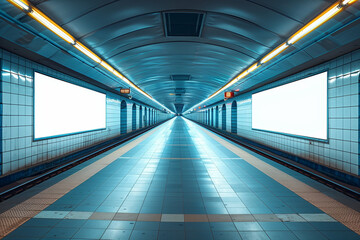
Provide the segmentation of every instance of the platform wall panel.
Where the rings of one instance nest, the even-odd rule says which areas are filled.
[[[240,136],[261,144],[310,161],[337,170],[352,174],[359,175],[359,111],[359,95],[360,49],[352,52],[285,78],[262,87],[238,96],[233,99],[226,101],[227,110],[226,115],[226,131],[231,131],[230,112],[230,107],[229,103],[234,100],[237,101],[237,134]],[[271,88],[305,78],[310,75],[313,75],[324,71],[328,71],[328,141],[324,142],[274,133],[255,130],[252,129],[252,106],[251,97],[253,93]],[[197,111],[185,116],[196,121],[205,123],[198,119],[202,112]],[[221,111],[219,113],[219,128],[221,129],[222,116]],[[223,103],[219,103],[218,107],[221,109]]]
[[[0,119],[1,132],[0,149],[0,175],[5,175],[60,158],[69,154],[95,145],[119,136],[120,134],[120,104],[121,100],[126,100],[128,106],[127,123],[126,128],[128,132],[132,131],[132,104],[135,102],[124,98],[116,94],[106,91],[81,80],[57,71],[4,50],[0,49],[1,74],[0,89],[1,106]],[[34,141],[33,136],[33,71],[37,71],[74,84],[107,94],[106,121],[106,129],[93,131]],[[162,113],[160,121],[171,117],[170,114]]]

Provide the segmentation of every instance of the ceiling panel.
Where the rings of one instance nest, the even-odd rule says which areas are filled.
[[[172,110],[179,109],[185,110],[209,96],[251,64],[257,61],[268,52],[286,39],[298,29],[334,2],[329,0],[271,0],[209,0],[205,1],[195,0],[169,1],[127,0],[118,1],[112,0],[36,0],[30,1],[79,40],[99,55],[141,88]],[[39,32],[54,42],[61,45],[61,51],[36,45],[38,37],[33,38],[27,34],[8,26],[16,37],[9,37],[10,40],[33,51],[53,59],[61,59],[62,65],[71,66],[73,61],[59,52],[68,51],[86,62],[81,54],[65,44],[53,34],[15,8],[6,5],[2,10],[26,26]],[[244,91],[266,80],[263,76],[276,76],[287,68],[293,68],[307,60],[319,58],[327,52],[341,47],[340,39],[345,38],[352,28],[345,34],[337,36],[330,42],[323,42],[310,53],[303,52],[293,56],[290,62],[284,62],[281,69],[268,68],[269,74],[260,74],[249,82],[240,82],[233,87],[240,88]],[[204,14],[200,37],[166,36],[164,29],[164,13],[182,13],[187,12]],[[336,17],[333,27],[338,27],[344,22],[358,17],[358,5],[350,8],[342,17]],[[107,77],[101,78],[97,77],[98,81],[112,88],[124,85]],[[186,81],[173,81],[170,76],[177,74],[191,75],[191,79]],[[97,65],[88,61],[85,67],[72,67],[87,74],[86,70],[90,65],[94,69],[102,69]],[[183,88],[187,91],[180,96],[174,96],[176,88]],[[310,38],[315,38],[331,27],[314,32]],[[305,46],[300,44],[294,51]],[[139,95],[139,99],[146,100]]]

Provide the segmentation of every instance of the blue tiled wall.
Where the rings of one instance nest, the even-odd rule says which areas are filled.
[[[1,101],[1,118],[0,165],[0,174],[4,175],[55,159],[59,158],[70,153],[92,146],[120,135],[120,105],[121,97],[115,94],[100,89],[92,85],[67,75],[3,50],[0,48],[0,59],[2,64],[1,73],[1,87],[0,91]],[[103,130],[89,132],[37,141],[33,141],[33,70],[39,71],[80,86],[107,93],[107,128]],[[127,99],[128,106],[127,127],[128,133],[131,129],[132,118],[131,109],[133,102]],[[160,112],[159,121],[165,120],[170,115]]]
[[[263,90],[304,78],[308,75],[328,70],[329,76],[328,82],[329,126],[329,143],[314,141],[310,141],[305,139],[253,130],[251,128],[252,105],[251,100],[252,91],[227,101],[226,104],[227,109],[226,130],[230,132],[231,120],[230,114],[231,104],[233,100],[237,101],[238,112],[237,113],[237,134],[241,136],[260,143],[267,146],[289,153],[328,167],[356,175],[359,175],[359,93],[360,49],[327,62],[262,87],[255,91]],[[208,109],[206,109],[187,115],[188,118],[204,123],[204,112]],[[221,109],[219,111],[219,121],[221,124]],[[223,103],[219,104],[220,109]],[[217,106],[211,106],[212,109]]]

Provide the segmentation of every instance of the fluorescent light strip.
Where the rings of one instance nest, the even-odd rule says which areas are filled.
[[[245,71],[243,72],[237,76],[234,80],[232,80],[233,83],[231,85],[237,81],[243,78],[249,74],[251,72],[247,71]],[[225,85],[224,88],[226,88]]]
[[[347,6],[359,0],[344,0],[342,1],[338,1],[332,5],[322,13],[307,24],[290,37],[288,41],[278,46],[259,61],[259,64],[257,63],[253,65],[246,70],[230,81],[220,89],[201,102],[188,109],[184,114],[188,113],[192,111],[198,106],[209,100],[234,84],[238,81],[246,76],[251,72],[258,68],[262,64],[266,63],[281,53],[291,45],[295,43],[333,17]]]
[[[290,38],[287,42],[289,44],[293,44],[320,26],[338,13],[343,9],[343,8],[342,4],[337,3],[333,5],[320,15],[302,28],[291,37]]]
[[[358,0],[344,0],[344,2],[343,0],[341,4],[344,5],[351,4],[356,1]]]
[[[113,74],[125,82],[130,85],[131,83],[129,80],[120,73],[118,71],[114,70],[113,73]]]
[[[101,61],[100,64],[102,66],[110,72],[113,73],[114,72],[114,68],[113,68],[108,64],[104,61]]]
[[[74,46],[77,49],[85,55],[90,58],[97,63],[101,63],[101,59],[95,54],[82,44],[80,42],[76,42]]]
[[[104,61],[98,56],[85,46],[81,43],[75,40],[75,38],[62,28],[49,18],[46,15],[36,8],[30,5],[30,3],[26,0],[7,0],[12,4],[17,7],[23,10],[29,15],[48,29],[64,40],[72,45],[81,52],[95,62],[99,64],[118,78],[132,87],[145,96],[173,114],[173,112],[157,101],[151,96],[145,92],[112,67],[105,61]]]
[[[9,2],[23,10],[28,11],[32,10],[30,8],[30,6],[27,1],[23,0],[8,0]]]
[[[287,43],[283,43],[283,44],[279,46],[272,51],[263,58],[260,61],[261,64],[263,64],[267,62],[275,57],[285,50],[289,45]]]
[[[254,64],[246,70],[248,71],[246,72],[250,73],[257,69],[259,67],[258,63],[256,63]]]
[[[71,44],[75,44],[75,41],[73,37],[55,23],[41,12],[35,8],[31,8],[31,10],[28,14],[33,18],[39,22],[51,31],[67,42]]]

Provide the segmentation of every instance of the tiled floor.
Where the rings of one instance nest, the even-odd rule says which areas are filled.
[[[178,117],[169,121],[150,133],[143,139],[134,140],[126,150],[116,149],[111,151],[112,156],[119,155],[113,160],[105,154],[51,180],[53,184],[50,192],[58,194],[53,201],[38,203],[47,207],[38,209],[33,207],[37,202],[32,198],[28,206],[37,210],[27,213],[30,219],[6,236],[5,239],[164,239],[172,240],[181,239],[245,239],[253,240],[260,239],[285,240],[296,239],[306,240],[315,239],[360,239],[357,234],[296,193],[299,187],[292,191],[270,174],[265,174],[263,169],[255,167],[250,160],[246,161],[202,130],[198,125]],[[293,175],[295,180],[304,180],[303,186],[315,187],[317,183],[308,180],[289,170],[281,168],[276,174]],[[71,178],[75,179],[65,185],[55,185],[61,181],[65,181]],[[49,183],[42,183],[37,188],[50,187]],[[0,215],[5,223],[6,214]],[[20,214],[25,214],[23,209]]]

